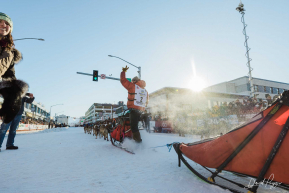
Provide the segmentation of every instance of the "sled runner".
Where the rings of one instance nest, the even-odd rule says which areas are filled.
[[[220,137],[214,138],[193,143],[186,144],[182,143],[174,144],[174,148],[178,155],[180,167],[181,161],[197,176],[208,183],[220,186],[221,188],[228,189],[234,192],[244,192],[245,187],[247,193],[255,193],[261,183],[289,190],[289,156],[288,152],[289,142],[289,137],[287,133],[289,128],[289,91],[285,91],[273,104],[266,109],[255,116],[246,123]],[[237,182],[237,180],[231,180],[225,177],[222,171],[226,171],[235,174],[234,177],[237,178],[241,176],[253,178],[255,182],[250,186]],[[197,168],[204,168],[207,173],[206,176],[199,172],[186,161],[183,155],[201,166]],[[226,180],[226,185],[218,182]],[[237,188],[226,187],[229,184]]]
[[[120,116],[119,118],[120,124],[117,125],[110,134],[110,138],[112,145],[121,149],[129,153],[133,154],[135,153],[126,148],[122,147],[122,144],[125,138],[133,139],[132,138],[132,132],[130,128],[129,114],[129,110],[125,111],[124,110],[123,116]]]

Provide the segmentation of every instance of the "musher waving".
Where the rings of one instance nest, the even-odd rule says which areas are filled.
[[[126,66],[127,67],[123,68],[120,76],[121,83],[128,91],[128,97],[127,106],[130,111],[130,125],[133,135],[133,139],[138,143],[142,142],[142,141],[138,128],[138,123],[140,119],[140,115],[145,111],[145,107],[146,107],[148,103],[149,97],[148,93],[145,88],[146,84],[145,80],[140,80],[137,76],[132,79],[132,82],[129,82],[126,78],[126,71],[130,68]]]

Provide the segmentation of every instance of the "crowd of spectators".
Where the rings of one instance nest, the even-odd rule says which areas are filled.
[[[274,96],[273,101],[269,94],[266,95],[266,100],[259,99],[253,98],[249,98],[237,99],[236,101],[227,103],[227,102],[222,103],[222,105],[218,106],[217,105],[212,108],[209,112],[209,114],[213,117],[219,117],[231,115],[236,115],[251,114],[255,114],[265,109],[271,104],[272,104],[274,100],[278,98],[278,95]]]
[[[22,124],[27,124],[42,125],[48,125],[48,122],[47,122],[43,120],[30,118],[23,118],[25,119],[22,118],[20,122]]]

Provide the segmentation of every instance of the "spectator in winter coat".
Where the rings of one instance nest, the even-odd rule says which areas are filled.
[[[227,102],[223,102],[219,109],[219,116],[227,116],[228,109]]]
[[[235,113],[234,110],[234,106],[233,102],[230,102],[228,105],[228,115],[233,115]]]
[[[257,102],[254,108],[254,112],[260,112],[261,111],[262,103]]]
[[[273,101],[272,100],[270,95],[268,94],[265,95],[265,96],[268,103],[268,105],[272,104]]]
[[[262,104],[260,111],[261,111],[265,110],[268,106],[268,101],[264,100],[263,99]]]
[[[126,66],[124,69],[123,67],[120,77],[121,84],[128,90],[128,97],[127,106],[130,111],[130,122],[131,130],[133,134],[133,138],[136,142],[140,143],[142,141],[138,128],[138,121],[139,123],[141,113],[144,111],[148,103],[148,92],[144,89],[146,85],[145,81],[141,80],[137,77],[134,77],[130,83],[126,78],[126,71],[130,68]]]
[[[143,120],[145,129],[149,132],[150,132],[149,116],[149,115],[145,109],[145,113],[143,115]]]
[[[16,80],[15,73],[14,65],[20,61],[21,61],[22,57],[20,52],[14,48],[14,44],[12,35],[13,27],[13,23],[10,17],[5,14],[0,12],[0,77],[2,78],[2,82],[0,82],[0,94],[4,97],[4,102],[0,111],[0,116],[3,116],[3,123],[7,123],[11,122],[19,111],[21,106],[21,98],[24,97],[28,89],[28,85],[24,82],[20,80]]]
[[[1,148],[4,138],[7,131],[9,129],[9,133],[6,145],[6,149],[9,150],[19,149],[18,148],[17,146],[14,146],[14,139],[16,135],[16,130],[18,126],[21,119],[22,115],[24,111],[24,102],[28,103],[32,103],[34,100],[33,94],[32,93],[28,93],[25,95],[29,97],[30,98],[24,97],[22,99],[22,103],[20,111],[18,112],[16,116],[12,121],[8,123],[4,123],[4,121],[1,125],[0,132],[0,148]],[[8,128],[10,127],[10,129]],[[1,152],[1,149],[0,150]]]

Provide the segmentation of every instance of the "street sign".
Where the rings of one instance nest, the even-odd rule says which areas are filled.
[[[106,75],[105,74],[101,74],[101,79],[105,79],[106,77]]]
[[[131,78],[127,78],[128,81],[131,82]]]

